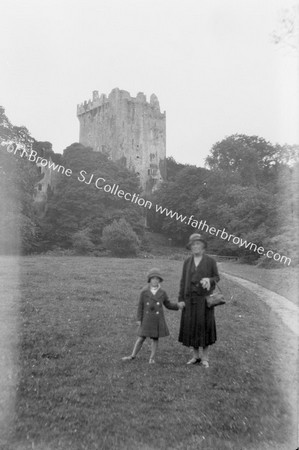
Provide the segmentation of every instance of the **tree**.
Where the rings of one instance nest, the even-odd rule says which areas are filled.
[[[10,145],[9,149],[15,150],[17,145],[30,151],[34,140],[26,128],[13,126],[5,114],[4,108],[0,107],[0,135],[1,139],[0,156],[0,233],[1,237],[0,252],[5,253],[27,253],[35,249],[37,230],[37,218],[35,213],[33,196],[36,183],[40,180],[41,176],[36,166],[25,157],[20,157],[20,151],[14,152],[7,152],[9,143]]]
[[[72,245],[76,252],[81,255],[86,254],[94,249],[94,245],[90,238],[88,229],[84,229],[86,230],[81,230],[73,234],[72,239]]]
[[[167,181],[175,181],[180,171],[186,167],[186,165],[181,163],[176,162],[176,161],[173,157],[170,157],[166,158],[167,177]]]
[[[299,5],[295,4],[290,8],[282,10],[278,24],[276,30],[272,33],[272,37],[274,44],[284,46],[291,49],[295,51],[298,50],[298,29]]]
[[[133,230],[129,223],[125,219],[121,219],[118,221],[114,220],[111,225],[106,226],[103,230],[102,239],[103,244],[107,249],[111,250],[112,254],[116,256],[134,256],[136,255],[140,245],[140,241],[137,235]]]
[[[37,155],[48,160],[52,159],[51,160],[58,164],[62,164],[62,155],[53,151],[51,142],[45,141],[34,141],[32,145],[32,149],[37,152]]]
[[[210,174],[207,169],[187,165],[177,173],[176,180],[163,183],[157,191],[153,195],[153,200],[156,204],[167,208],[173,212],[177,212],[183,216],[188,216],[194,213],[195,207],[195,203],[200,195],[205,199],[207,195],[207,184]],[[190,233],[190,228],[183,222],[174,218],[168,217],[159,214],[153,209],[148,212],[148,221],[149,225],[154,231],[166,233],[175,241],[180,242],[184,241]]]
[[[218,226],[222,222],[230,232],[265,248],[271,248],[272,243],[276,243],[276,236],[280,236],[280,242],[289,242],[287,235],[290,231],[291,226],[295,233],[298,215],[298,181],[296,185],[295,171],[298,166],[298,146],[286,145],[282,146],[270,144],[263,139],[253,136],[234,135],[214,145],[207,161],[212,173],[219,177],[218,185],[222,186],[223,194],[217,192],[216,181],[214,186],[209,187],[209,205],[215,212],[215,221]],[[235,246],[225,246],[223,242],[219,242],[219,251],[232,251],[236,254],[250,257],[250,252]],[[228,185],[223,184],[223,177],[227,177],[230,181]],[[251,252],[251,259],[258,259],[258,255]],[[286,248],[285,244],[281,249]]]
[[[235,175],[235,182],[244,185],[252,185],[256,186],[274,181],[277,175],[277,169],[286,150],[277,145],[275,146],[268,142],[264,139],[257,136],[249,136],[236,134],[228,137],[221,141],[216,143],[212,148],[211,153],[206,159],[206,164],[212,171],[221,171]]]

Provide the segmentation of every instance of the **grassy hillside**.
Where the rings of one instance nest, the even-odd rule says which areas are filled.
[[[130,353],[136,336],[135,318],[138,289],[144,285],[146,271],[158,263],[165,276],[164,286],[172,300],[176,300],[182,262],[171,260],[149,260],[43,256],[21,258],[20,277],[21,300],[19,316],[19,362],[20,366],[14,424],[4,450],[25,450],[29,449],[52,450],[103,450],[222,449],[264,449],[266,444],[272,448],[287,449],[286,443],[291,429],[289,410],[273,366],[277,354],[268,308],[254,296],[227,281],[223,281],[224,292],[233,299],[226,305],[216,309],[218,340],[211,350],[210,369],[185,364],[191,352],[177,342],[180,312],[165,310],[171,336],[161,340],[156,365],[148,365],[149,345],[145,344],[137,360],[127,363],[122,362],[121,357]]]

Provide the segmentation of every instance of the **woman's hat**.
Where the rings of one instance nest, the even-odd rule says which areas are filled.
[[[203,242],[206,249],[207,247],[207,242],[203,236],[197,233],[193,233],[189,238],[189,241],[187,245],[186,246],[187,249],[190,249],[192,244],[197,241]]]
[[[149,283],[151,281],[149,280],[153,277],[158,277],[162,283],[163,279],[161,275],[160,270],[157,268],[153,268],[148,272],[147,277]]]

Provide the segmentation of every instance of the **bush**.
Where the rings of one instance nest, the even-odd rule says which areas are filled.
[[[151,241],[148,235],[145,234],[142,238],[141,241],[140,246],[140,250],[146,252],[151,252],[153,248]]]
[[[77,253],[82,255],[87,253],[93,250],[94,246],[89,236],[89,230],[84,229],[73,234],[72,239],[72,243],[73,247],[76,252]]]
[[[121,219],[118,221],[114,220],[111,225],[106,226],[103,230],[102,241],[105,247],[109,250],[111,250],[112,254],[116,256],[136,256],[138,250],[140,245],[140,241],[137,235],[133,230],[129,223],[125,219]]]

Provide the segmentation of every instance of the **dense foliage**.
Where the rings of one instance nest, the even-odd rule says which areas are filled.
[[[293,264],[298,263],[298,254],[296,242],[298,242],[298,206],[299,178],[298,147],[273,145],[256,136],[233,135],[215,144],[206,160],[207,169],[178,165],[176,171],[173,167],[175,162],[171,160],[172,172],[176,172],[175,178],[164,183],[153,196],[156,203],[185,216],[194,215],[194,219],[206,221],[207,224],[221,230],[225,228],[229,233],[263,247],[290,257]],[[247,261],[259,259],[259,254],[219,238],[214,237],[179,220],[151,212],[149,216],[149,224],[155,231],[165,233],[178,242],[185,242],[190,232],[203,232],[209,241],[210,251],[220,254],[243,256]]]
[[[13,126],[5,114],[4,108],[0,107],[0,253],[26,253],[34,250],[37,238],[37,219],[34,208],[34,203],[33,198],[35,186],[41,176],[36,166],[31,163],[25,158],[20,157],[20,151],[15,151],[18,144],[29,150],[34,141],[25,127],[17,127]]]
[[[119,185],[123,191],[132,193],[140,193],[139,178],[121,164],[111,161],[106,154],[95,152],[90,148],[85,147],[75,142],[64,151],[62,161],[65,168],[73,170],[71,176],[61,175],[54,193],[49,196],[47,211],[41,222],[41,244],[43,248],[57,246],[68,248],[72,247],[73,241],[73,235],[83,230],[95,246],[100,246],[103,228],[114,221],[123,218],[130,224],[135,232],[141,235],[144,227],[144,219],[138,206],[130,202],[97,188],[94,182],[99,178],[105,179],[107,185]],[[101,180],[100,185],[106,183]]]

